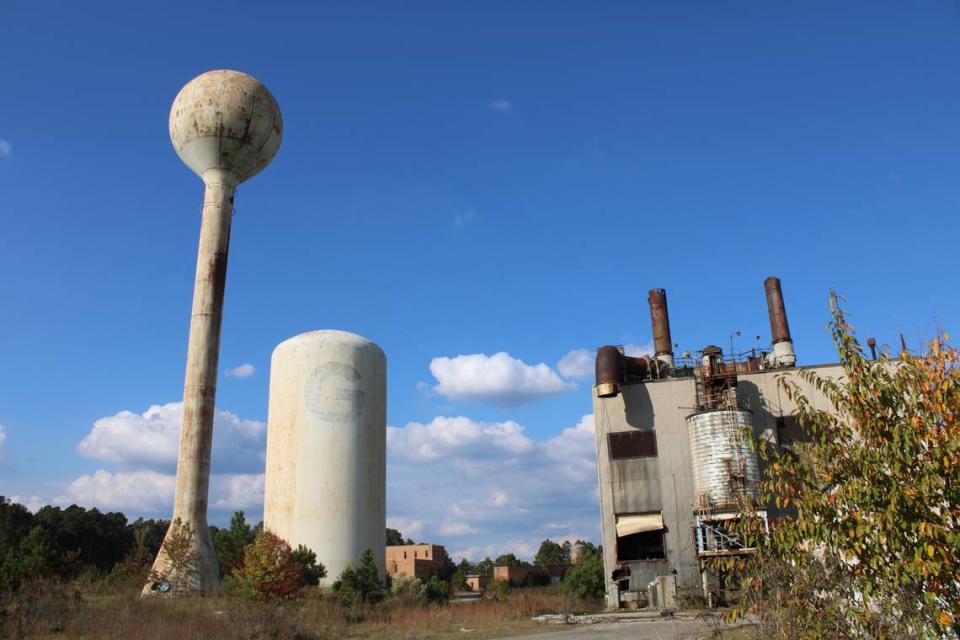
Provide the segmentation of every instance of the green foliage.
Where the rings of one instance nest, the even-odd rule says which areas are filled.
[[[509,567],[520,566],[524,563],[518,559],[513,553],[509,553],[505,554],[502,554],[493,561],[495,566],[507,566]]]
[[[89,571],[101,574],[108,572],[125,556],[134,544],[134,531],[121,513],[102,513],[96,509],[87,510],[75,505],[64,509],[46,506],[33,515],[24,507],[0,496],[0,591],[16,590],[25,579],[56,577],[68,579]]]
[[[565,575],[562,585],[563,590],[566,595],[582,599],[602,599],[605,591],[603,562],[601,554],[593,550],[588,549],[581,561]]]
[[[494,568],[496,565],[494,561],[487,556],[485,559],[473,565],[473,569],[476,574],[493,578]]]
[[[737,532],[756,541],[760,549],[754,561],[731,559],[718,563],[719,568],[736,573],[746,593],[740,611],[754,611],[778,637],[916,637],[960,632],[960,481],[960,352],[949,345],[947,336],[937,337],[921,355],[904,354],[898,362],[885,355],[875,362],[866,357],[846,316],[833,297],[831,330],[844,372],[843,379],[823,378],[811,370],[800,371],[799,377],[825,397],[830,407],[821,408],[794,376],[779,377],[780,388],[797,407],[797,418],[811,439],[782,451],[758,442],[768,475],[761,487],[760,504],[773,504],[796,515],[775,523],[768,539],[759,533],[759,520],[748,516],[755,506],[747,504]]]
[[[221,576],[227,575],[240,568],[243,563],[246,547],[253,543],[256,535],[254,529],[248,524],[243,511],[237,511],[231,519],[230,526],[226,529],[217,529],[211,526],[211,537],[217,556]]]
[[[387,527],[386,532],[386,545],[390,546],[411,545],[415,544],[413,540],[408,538],[405,540],[402,533],[399,530]]]
[[[372,603],[378,602],[384,597],[385,587],[378,568],[375,563],[372,550],[367,548],[362,557],[360,565],[356,568],[349,565],[345,568],[339,577],[332,585],[332,590],[337,593],[343,603],[349,605],[357,602]]]
[[[312,586],[318,584],[320,579],[324,578],[327,574],[325,566],[321,563],[317,563],[317,557],[314,552],[303,545],[299,545],[293,552],[294,559],[300,567],[304,584]]]
[[[304,565],[299,562],[289,544],[269,531],[259,531],[252,543],[245,548],[242,566],[232,574],[228,586],[228,591],[236,597],[266,601],[290,600],[296,598],[305,583],[305,574]],[[308,551],[306,557],[315,561],[315,555]]]
[[[568,564],[570,561],[570,543],[566,542],[561,545],[546,538],[541,544],[534,558],[534,564],[540,566],[544,566]]]
[[[462,560],[451,577],[450,586],[451,584],[451,590],[455,592],[467,590],[467,576],[470,571],[470,564],[466,560]]]
[[[484,591],[484,597],[500,602],[505,602],[509,595],[511,587],[508,581],[501,579],[493,579],[488,583],[486,588]]]
[[[441,580],[437,576],[432,576],[423,586],[421,593],[421,599],[428,602],[439,603],[446,603],[449,599],[450,595],[450,591],[447,583]]]

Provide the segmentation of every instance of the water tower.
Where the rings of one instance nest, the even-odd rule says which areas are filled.
[[[221,324],[234,193],[238,185],[261,171],[271,161],[281,144],[282,122],[278,104],[264,85],[242,72],[218,70],[205,73],[188,82],[174,99],[169,118],[170,139],[180,159],[203,180],[205,187],[187,359],[173,521],[164,542],[181,542],[179,557],[174,559],[162,548],[153,565],[155,578],[144,587],[143,594],[163,593],[173,595],[215,595],[220,587],[218,565],[207,525],[208,492]]]

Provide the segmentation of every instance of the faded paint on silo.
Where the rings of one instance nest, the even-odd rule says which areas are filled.
[[[381,347],[362,337],[348,332],[328,330],[305,333],[286,340],[275,348],[271,362],[266,463],[264,526],[295,547],[302,544],[314,551],[327,570],[326,584],[334,581],[348,564],[357,566],[364,551],[370,548],[382,573],[385,559],[386,445],[386,359]]]

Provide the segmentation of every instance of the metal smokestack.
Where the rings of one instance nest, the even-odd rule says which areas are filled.
[[[664,289],[650,289],[648,296],[654,342],[655,358],[671,367],[673,363],[672,340],[670,330],[666,293]]]
[[[795,366],[796,358],[791,337],[779,278],[772,276],[766,279],[764,283],[773,343],[773,353],[768,355],[768,363],[774,367],[784,367]]]
[[[216,595],[219,589],[219,569],[207,522],[208,493],[221,325],[234,192],[238,185],[261,171],[270,162],[279,148],[282,126],[279,108],[271,93],[257,80],[237,71],[220,70],[204,73],[185,85],[175,99],[169,117],[170,139],[180,159],[204,181],[205,189],[188,348],[173,518],[165,541],[185,533],[197,561],[185,569],[182,562],[174,563],[162,546],[153,564],[153,578],[143,587],[143,595],[162,594],[173,596]]]

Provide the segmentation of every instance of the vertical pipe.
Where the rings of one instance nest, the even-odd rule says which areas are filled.
[[[219,570],[207,523],[207,509],[221,326],[232,212],[232,204],[235,185],[220,172],[206,180],[187,356],[181,429],[173,517],[192,530],[194,551],[199,555],[195,575],[184,577],[170,576],[181,583],[173,589],[214,596],[219,588]],[[162,548],[153,566],[167,568],[170,562]],[[169,540],[176,527],[172,526],[166,535]]]
[[[648,302],[650,309],[655,355],[657,359],[669,365],[673,364],[672,340],[670,330],[666,293],[664,289],[650,289],[648,296]]]
[[[876,361],[876,340],[872,337],[868,337],[867,344],[870,350],[871,354],[871,359]]]
[[[782,292],[781,285],[779,278],[771,276],[765,279],[764,284],[766,295],[771,332],[774,344],[786,341],[791,341],[791,339]]]

